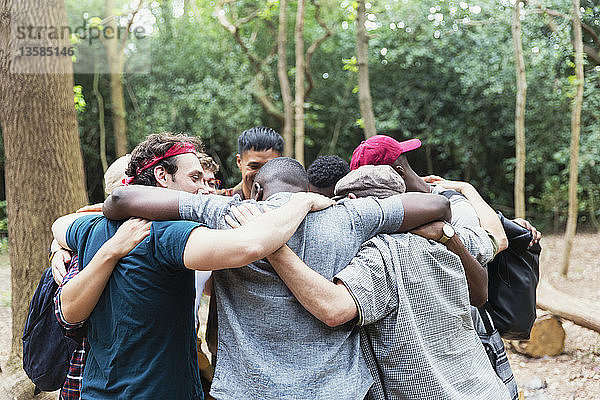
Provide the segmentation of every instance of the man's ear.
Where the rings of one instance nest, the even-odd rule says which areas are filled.
[[[167,178],[168,174],[163,166],[156,166],[154,169],[153,173],[156,180],[159,186],[162,187],[166,188],[168,183]]]
[[[254,182],[252,186],[251,196],[255,201],[259,201],[263,200],[263,193],[264,191],[262,187],[259,183],[255,182]]]
[[[405,171],[403,167],[399,165],[397,165],[393,167],[399,175],[403,178],[405,177]]]
[[[236,154],[236,162],[239,169],[241,170],[242,159],[240,154],[238,154],[240,153]]]

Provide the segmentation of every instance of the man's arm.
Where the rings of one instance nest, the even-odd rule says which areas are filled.
[[[325,324],[331,327],[342,325],[358,316],[358,308],[352,296],[342,282],[333,283],[309,267],[286,245],[281,248],[267,258],[277,273],[304,308]]]
[[[241,267],[269,255],[286,243],[293,234],[308,212],[321,210],[333,204],[332,200],[324,196],[313,193],[295,193],[286,204],[260,216],[238,229],[230,230],[213,230],[201,227],[194,229],[189,237],[184,250],[184,264],[187,268],[197,270],[210,270]],[[231,211],[235,214],[239,212],[236,207],[231,207]]]
[[[120,220],[135,216],[153,220],[165,220],[180,219],[179,214],[179,191],[156,187],[133,185],[132,186],[120,187],[114,189],[111,194],[105,201],[102,208],[105,216],[110,219],[116,220]]]
[[[151,222],[135,218],[124,222],[113,236],[103,244],[86,267],[79,272],[63,286],[59,295],[60,311],[64,320],[70,324],[76,324],[88,318],[96,305],[110,277],[114,268],[120,259],[125,256],[146,237],[150,234]]]
[[[432,194],[416,193],[412,192],[400,195],[404,211],[404,219],[400,228],[399,232],[407,232],[419,226],[435,221],[450,221],[452,216],[449,200],[445,197],[440,195]]]
[[[59,218],[54,222],[52,226],[52,230],[54,238],[60,247],[64,249],[73,250],[68,247],[66,237],[68,229],[71,224],[72,223],[79,218],[90,215],[101,215],[100,213],[90,212],[88,213],[84,212],[80,212],[63,216]]]
[[[448,189],[453,189],[463,194],[471,204],[475,210],[480,221],[481,227],[487,230],[494,238],[498,246],[498,252],[502,251],[508,247],[508,240],[501,223],[496,213],[483,199],[475,188],[470,184],[466,182],[454,181],[448,181],[446,180],[439,183],[439,184]]]

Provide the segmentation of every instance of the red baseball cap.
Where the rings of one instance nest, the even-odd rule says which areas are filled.
[[[375,135],[362,142],[354,151],[352,157],[350,165],[352,171],[364,165],[392,165],[401,154],[419,148],[422,142],[418,139],[411,139],[400,142],[391,137],[383,135]]]

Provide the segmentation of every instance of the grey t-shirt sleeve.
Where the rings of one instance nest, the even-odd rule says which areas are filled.
[[[371,238],[380,233],[395,233],[399,231],[404,219],[404,210],[401,199],[401,194],[384,199],[378,199],[374,197],[369,197],[349,200],[345,200],[348,207],[356,213],[354,220],[355,224],[355,231],[360,239],[361,244]]]
[[[494,244],[486,230],[480,227],[455,227],[456,232],[466,248],[477,261],[482,265],[484,265],[491,261],[495,255]]]
[[[216,195],[196,195],[184,192],[180,192],[179,199],[179,214],[182,219],[194,221],[201,223],[212,229],[224,229],[228,228],[224,218],[230,207],[240,203],[241,199],[238,195],[231,197]]]
[[[337,274],[334,278],[334,282],[341,281],[346,287],[355,301],[358,312],[358,318],[357,325],[371,324],[382,319],[397,307],[396,280],[389,247],[380,238],[376,237],[363,244],[359,252],[352,260],[349,265]]]

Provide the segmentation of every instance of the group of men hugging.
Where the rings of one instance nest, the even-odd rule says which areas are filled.
[[[61,398],[106,399],[299,399],[338,400],[387,399],[517,399],[517,388],[511,371],[501,373],[492,366],[479,337],[480,317],[476,308],[487,301],[487,263],[507,246],[507,239],[497,215],[470,184],[431,176],[421,179],[410,166],[405,154],[420,147],[418,138],[401,142],[379,134],[361,143],[354,151],[350,165],[337,156],[319,157],[307,170],[296,160],[282,156],[283,138],[271,128],[257,127],[243,132],[238,140],[237,163],[243,179],[234,189],[219,190],[215,174],[219,166],[205,153],[199,138],[165,133],[151,135],[125,159],[119,159],[107,172],[106,187],[110,194],[99,212],[80,212],[59,218],[53,225],[53,273],[60,286],[55,298],[55,312],[66,333],[85,337],[73,356]],[[215,374],[200,374],[208,362],[198,350],[198,303],[203,291],[211,293],[207,338]],[[525,221],[519,221],[531,229],[539,240],[539,233]]]

